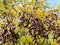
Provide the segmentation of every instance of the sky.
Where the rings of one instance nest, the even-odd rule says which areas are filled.
[[[53,6],[54,6],[59,3],[60,3],[60,0],[47,0],[47,2],[51,3],[48,5]]]

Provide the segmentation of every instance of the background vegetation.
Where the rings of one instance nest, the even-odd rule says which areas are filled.
[[[1,0],[0,3],[0,45],[60,45],[60,18],[59,14],[60,8],[58,4],[57,7],[57,8],[53,10],[52,9],[50,6],[48,6],[49,3],[44,0]]]

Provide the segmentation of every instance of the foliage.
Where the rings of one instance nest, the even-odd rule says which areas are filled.
[[[49,9],[47,5],[49,4],[44,0],[38,0],[40,1],[32,0],[1,0],[0,3],[0,44],[3,45],[60,45],[60,17],[52,12],[53,13],[51,13],[44,9],[48,8]]]

